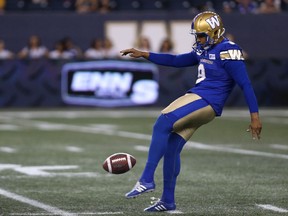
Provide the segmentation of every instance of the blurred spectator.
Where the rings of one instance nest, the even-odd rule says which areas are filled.
[[[259,9],[259,13],[266,14],[273,13],[277,13],[281,12],[281,2],[277,0],[265,0],[265,1],[261,3]]]
[[[231,41],[232,42],[236,42],[234,35],[230,33],[226,33],[225,36],[225,37]],[[242,52],[244,59],[248,59],[248,57],[249,57],[247,52],[242,49]]]
[[[232,13],[235,9],[236,5],[235,1],[224,1],[222,4],[222,9],[224,13]]]
[[[64,51],[70,53],[71,57],[72,56],[71,58],[81,58],[82,56],[82,51],[80,47],[76,46],[70,37],[66,37],[62,39],[61,42],[63,46]]]
[[[238,3],[237,7],[239,12],[242,14],[256,14],[258,10],[258,6],[257,3],[252,0],[236,0],[237,4]]]
[[[98,0],[76,0],[75,4],[76,12],[81,13],[89,13],[94,12],[98,10],[99,3]]]
[[[0,0],[0,15],[3,14],[5,10],[6,0]]]
[[[212,1],[206,1],[204,6],[203,11],[215,11],[214,6]]]
[[[46,9],[48,6],[48,0],[31,0],[29,6],[30,9]]]
[[[0,39],[0,60],[8,59],[12,59],[14,57],[14,53],[13,53],[10,51],[6,49],[5,48],[5,44],[4,40]]]
[[[113,43],[112,42],[109,38],[105,38],[103,42],[103,50],[104,58],[112,59],[117,58],[121,57],[120,56],[120,54],[119,50],[117,50],[113,47]]]
[[[100,11],[102,13],[106,13],[110,11],[111,11],[110,0],[100,0],[99,12]]]
[[[191,3],[191,12],[193,13],[197,13],[205,11],[215,11],[213,2],[208,0],[204,1],[202,0],[199,0],[195,1],[185,1],[181,4],[185,6],[183,7],[189,8]]]
[[[40,37],[36,35],[33,35],[29,37],[29,38],[27,46],[26,46],[18,53],[18,57],[21,59],[27,58],[32,59],[37,59],[41,58],[46,57],[48,53],[48,49],[44,46],[42,45]]]
[[[65,59],[73,59],[74,57],[72,53],[68,51],[64,50],[64,46],[62,42],[63,41],[57,41],[55,44],[55,49],[49,52],[48,57],[48,58],[56,60]]]
[[[160,45],[160,47],[159,52],[162,53],[167,53],[174,54],[174,49],[173,51],[174,47],[173,44],[170,38],[165,38],[167,39],[164,39]]]
[[[151,51],[151,47],[150,42],[148,38],[144,36],[140,36],[138,39],[138,41],[136,43],[135,47],[141,50],[146,51]]]
[[[100,59],[104,58],[104,53],[102,45],[102,40],[100,39],[93,39],[91,43],[90,48],[87,49],[84,53],[84,57],[87,59]]]

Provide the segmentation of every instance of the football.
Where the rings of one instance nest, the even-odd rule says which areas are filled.
[[[103,163],[103,169],[110,173],[115,174],[122,174],[127,172],[132,169],[135,166],[136,162],[136,158],[131,155],[127,153],[116,153],[114,154],[109,156]]]

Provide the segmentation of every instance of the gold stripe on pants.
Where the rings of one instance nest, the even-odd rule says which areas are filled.
[[[208,106],[204,107],[192,112],[176,121],[173,125],[173,131],[179,135],[187,141],[188,141],[196,130],[201,126],[211,121],[215,118],[215,113],[211,106],[207,105]],[[201,97],[195,94],[191,93],[183,95],[174,101],[164,109],[162,111],[163,114],[167,114],[176,110],[177,109],[182,107],[197,100],[201,100]]]

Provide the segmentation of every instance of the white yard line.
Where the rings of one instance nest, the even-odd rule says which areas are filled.
[[[94,215],[114,215],[125,214],[122,212],[79,212],[75,213],[70,213],[73,215],[77,216]],[[55,214],[39,213],[11,213],[8,215],[21,216],[57,216],[60,214]]]
[[[275,212],[284,213],[288,213],[288,210],[283,208],[281,208],[268,204],[257,204],[255,205],[266,210],[270,210]]]
[[[184,212],[177,210],[173,210],[171,211],[167,211],[168,214],[184,214]],[[185,212],[185,214],[186,214],[186,213]]]
[[[16,194],[0,188],[0,195],[4,196],[4,197],[8,198],[33,206],[44,210],[55,215],[64,216],[72,216],[73,214],[69,212],[61,210],[61,209],[51,206],[29,198]]]
[[[135,147],[134,145],[134,149],[138,151],[147,152],[149,151],[149,146],[136,145]]]
[[[122,212],[84,212],[82,213],[75,213],[79,216],[86,215],[114,215],[125,214]]]
[[[157,117],[160,113],[161,109],[152,109],[142,108],[144,109],[139,108],[134,110],[128,109],[130,110],[103,110],[105,109],[99,110],[88,109],[86,110],[54,110],[49,111],[45,110],[21,111],[6,111],[0,110],[0,119],[3,119],[13,117],[17,117],[29,119],[38,118],[69,118],[73,119],[80,118],[103,117],[108,118],[112,118],[135,117],[144,117],[142,118],[151,117]],[[261,109],[261,117],[273,117],[288,118],[288,109]],[[222,117],[247,117],[249,120],[249,111],[246,109],[228,109],[228,108],[224,110]]]
[[[5,124],[0,124],[0,131],[13,131],[20,130],[20,129],[17,125]]]
[[[187,142],[186,147],[191,148],[216,151],[233,153],[238,154],[248,155],[259,156],[275,158],[288,159],[288,155],[282,154],[270,153],[266,152],[262,152],[251,150],[239,149],[235,148],[223,147],[211,145],[195,142]],[[124,131],[98,131],[92,128],[83,128],[78,126],[74,126],[73,130],[75,131],[79,131],[87,133],[107,134],[117,136],[128,138],[131,138],[145,140],[149,140],[150,142],[151,136],[151,135],[130,132]],[[146,148],[140,147],[142,148],[142,150]]]
[[[288,150],[288,145],[276,144],[271,144],[270,147],[276,149],[284,150]]]
[[[252,150],[239,149],[235,148],[223,147],[211,145],[195,142],[187,142],[186,146],[192,148],[200,149],[205,150],[209,150],[216,151],[233,153],[238,154],[250,155],[268,157],[286,159],[288,159],[288,155],[282,154],[278,154],[265,152],[261,152]],[[100,129],[78,126],[67,125],[65,130],[70,130],[87,133],[91,133],[102,134],[118,136],[127,138],[131,138],[145,140],[149,140],[150,142],[151,136],[151,135],[146,134],[136,133],[124,131],[104,131]]]
[[[185,148],[192,148],[204,150],[208,150],[222,152],[226,152],[245,155],[261,156],[275,158],[288,159],[288,155],[280,154],[269,153],[265,152],[261,152],[250,150],[239,149],[226,147],[219,146],[215,146],[201,143],[193,142],[187,142],[185,146]],[[144,146],[138,145],[133,148],[138,151],[147,152],[149,151],[149,147],[148,146]]]
[[[70,152],[73,152],[78,153],[83,152],[83,148],[82,148],[75,146],[66,146],[65,149]]]
[[[53,111],[43,111],[39,110],[31,111],[20,111],[18,112],[0,111],[0,119],[11,118],[15,118],[15,117],[28,119],[39,118],[66,118],[70,119],[85,118],[91,118],[96,117],[105,118],[109,118],[138,117],[142,118],[141,117],[145,118],[150,117],[157,117],[160,113],[160,108],[158,111],[157,109],[151,110],[126,110],[117,110],[117,111],[107,109],[109,110],[82,110],[66,111],[68,110],[62,111],[57,110]]]
[[[16,149],[9,147],[4,146],[0,147],[0,152],[11,153],[17,152],[16,151]]]
[[[52,123],[40,121],[23,119],[11,119],[8,121],[11,121],[26,125],[27,126],[35,127],[41,129],[44,123],[47,127],[53,128],[57,128],[62,130],[87,133],[117,136],[121,137],[138,139],[142,140],[146,140],[151,141],[151,135],[139,133],[130,132],[126,131],[110,130],[106,130],[102,128],[93,127],[85,126],[81,126],[56,123]],[[226,152],[245,155],[249,155],[267,157],[284,159],[288,159],[288,155],[284,154],[279,154],[266,152],[262,152],[251,150],[240,149],[206,144],[197,142],[187,142],[186,147],[191,148],[206,150],[217,151],[222,152]]]
[[[187,147],[205,150],[209,150],[222,152],[226,152],[239,154],[246,155],[260,156],[267,157],[275,158],[288,159],[288,155],[282,154],[270,153],[266,152],[262,152],[251,150],[240,149],[234,148],[224,147],[215,145],[209,145],[201,143],[195,142],[187,142],[186,147]]]

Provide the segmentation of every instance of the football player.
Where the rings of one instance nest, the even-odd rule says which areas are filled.
[[[241,48],[236,44],[223,37],[225,31],[221,17],[213,12],[207,11],[199,14],[193,19],[191,27],[191,33],[195,38],[195,43],[191,52],[178,55],[148,52],[143,51],[132,48],[121,51],[122,55],[128,55],[134,58],[138,58],[143,57],[154,63],[167,66],[182,67],[198,65],[198,78],[194,87],[188,90],[186,94],[177,99],[165,108],[157,119],[153,128],[153,132],[146,165],[140,178],[132,190],[125,195],[128,198],[133,198],[155,189],[154,177],[154,173],[161,158],[164,157],[163,172],[163,191],[161,199],[153,205],[143,210],[148,212],[167,211],[176,209],[175,199],[174,195],[177,177],[180,172],[180,153],[184,145],[199,127],[211,121],[217,116],[221,116],[222,110],[226,100],[236,83],[240,86],[243,92],[249,108],[251,117],[251,123],[247,131],[251,131],[253,139],[260,139],[260,135],[262,126],[258,112],[258,106],[256,98],[247,73]]]

